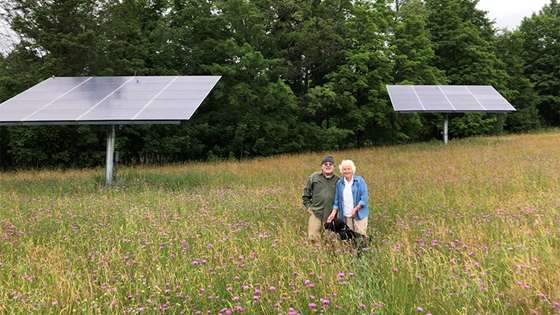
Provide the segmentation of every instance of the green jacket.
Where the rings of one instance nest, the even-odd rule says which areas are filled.
[[[336,189],[336,184],[339,177],[335,174],[330,178],[327,179],[321,172],[316,172],[310,175],[305,186],[302,197],[304,206],[315,214],[319,218],[323,221],[325,221],[332,210]]]

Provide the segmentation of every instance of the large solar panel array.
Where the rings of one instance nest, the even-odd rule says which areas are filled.
[[[471,86],[429,85],[388,85],[387,88],[394,110],[398,112],[433,112],[448,113],[471,112],[508,112],[515,111],[514,107],[501,95],[491,86]]]
[[[181,120],[189,119],[219,80],[220,76],[121,76],[117,77],[52,77],[0,104],[0,124],[102,124],[163,123],[175,123]]]

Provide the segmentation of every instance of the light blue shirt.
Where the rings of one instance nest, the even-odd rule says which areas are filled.
[[[355,175],[353,176],[352,191],[352,199],[353,208],[359,204],[363,207],[357,212],[356,219],[359,220],[363,219],[368,216],[369,209],[368,208],[368,188],[363,177]],[[336,184],[336,188],[335,199],[333,205],[333,209],[336,209],[338,212],[338,219],[341,220],[344,218],[343,208],[344,210],[344,188],[345,186],[344,177],[340,177]]]

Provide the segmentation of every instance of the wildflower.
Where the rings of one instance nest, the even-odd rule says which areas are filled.
[[[298,315],[298,314],[295,310],[294,308],[290,307],[288,313],[288,315]]]
[[[425,310],[420,306],[419,305],[416,309],[417,312],[422,312]]]
[[[231,309],[228,308],[224,308],[220,310],[219,313],[219,314],[232,315],[232,313],[233,313]]]
[[[345,275],[345,273],[343,272],[338,272],[337,277],[337,278],[339,281],[344,279]]]
[[[310,310],[315,310],[317,307],[318,306],[314,303],[309,303],[308,306]]]
[[[276,292],[277,289],[275,288],[277,287],[271,286],[268,288],[269,292]]]
[[[320,298],[320,301],[323,307],[326,307],[330,305],[330,300],[326,298]]]

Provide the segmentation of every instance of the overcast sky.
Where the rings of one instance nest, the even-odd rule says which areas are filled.
[[[477,8],[488,11],[488,16],[495,21],[498,28],[503,28],[505,27],[511,30],[519,26],[524,16],[530,16],[532,13],[537,12],[546,4],[550,3],[550,0],[480,0]]]

